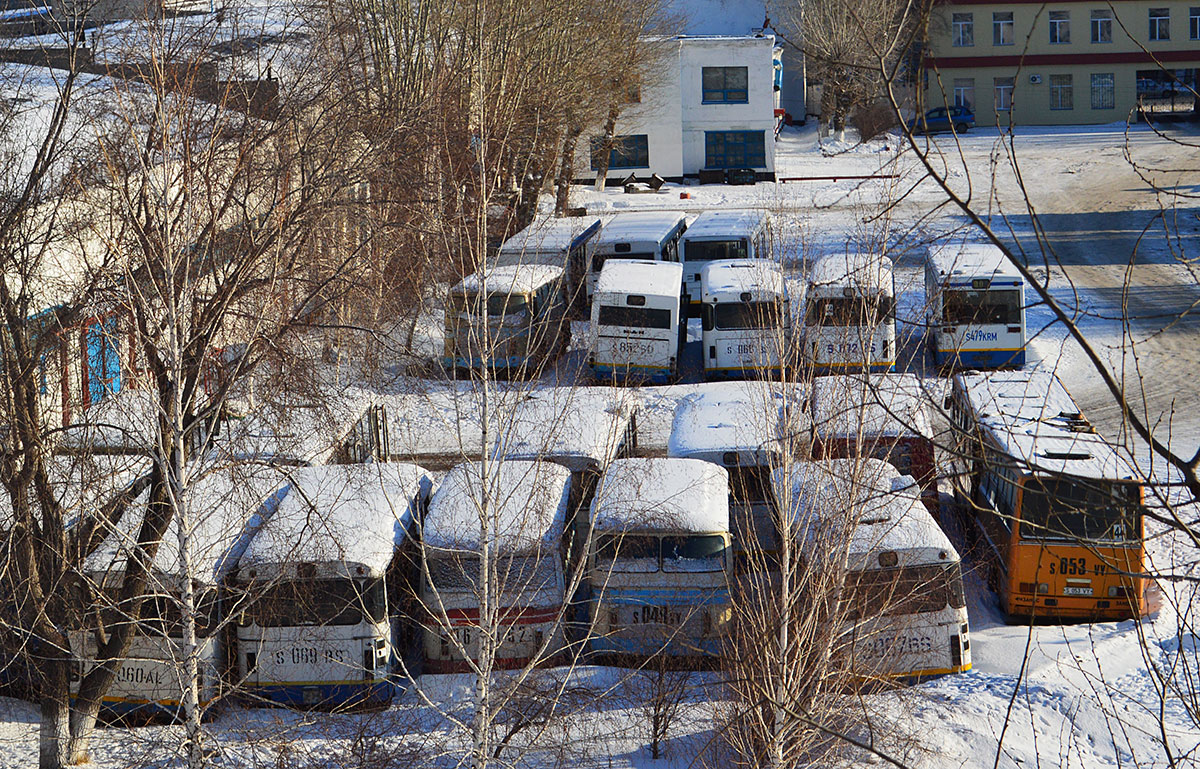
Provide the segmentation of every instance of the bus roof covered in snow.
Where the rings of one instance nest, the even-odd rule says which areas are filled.
[[[1009,261],[1001,249],[993,244],[945,244],[929,248],[928,263],[937,273],[943,286],[971,288],[973,279],[988,279],[992,284],[1019,285],[1024,281],[1016,266]]]
[[[723,260],[711,262],[705,265],[702,272],[704,299],[730,297],[744,301],[768,301],[787,294],[781,265],[764,259],[747,260]]]
[[[799,408],[803,404],[786,402],[785,393],[776,388],[761,388],[753,392],[744,387],[741,392],[717,393],[698,393],[685,397],[676,408],[668,449],[669,456],[701,459],[723,465],[769,466],[773,457],[783,450],[780,438],[784,410]]]
[[[897,437],[912,435],[933,439],[933,430],[927,406],[929,399],[918,377],[910,373],[863,375],[838,375],[814,377],[812,387],[812,422],[818,436],[824,438]]]
[[[811,265],[808,277],[808,291],[813,297],[843,296],[843,289],[850,288],[862,293],[874,293],[881,292],[890,294],[893,290],[892,263],[886,256],[855,252],[844,254],[830,254],[822,257]]]
[[[602,477],[592,505],[592,525],[595,531],[676,531],[692,533],[720,532],[729,531],[728,474],[724,468],[698,459],[674,458],[631,458],[615,460]]]
[[[721,240],[737,237],[749,237],[756,233],[766,222],[767,216],[765,212],[758,210],[714,210],[702,212],[683,235],[684,241]]]
[[[599,301],[604,301],[605,297],[612,295],[624,296],[630,294],[680,296],[683,271],[681,264],[640,259],[636,260],[607,260],[601,270],[595,290],[595,295]]]

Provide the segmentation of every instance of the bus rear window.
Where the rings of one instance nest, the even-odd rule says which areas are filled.
[[[1021,295],[1019,291],[1011,290],[981,291],[948,289],[943,292],[943,318],[946,323],[982,325],[986,324],[1003,325],[1020,323]]]
[[[359,624],[365,621],[380,622],[387,618],[386,603],[383,580],[371,580],[328,579],[284,581],[262,587],[257,594],[252,596],[242,621],[264,627],[280,627],[336,625],[343,626]]]
[[[859,619],[877,616],[891,616],[933,612],[948,608],[962,608],[966,605],[959,562],[946,566],[933,565],[847,572],[842,599],[842,605],[848,619]]]
[[[1139,536],[1138,518],[1140,511],[1138,488],[1136,484],[1061,478],[1035,478],[1023,485],[1020,527],[1020,538],[1028,540],[1085,540],[1119,542],[1134,540]]]
[[[685,262],[695,262],[748,258],[748,241],[744,239],[739,239],[728,241],[688,241],[685,246]]]
[[[598,316],[598,325],[605,326],[616,326],[637,328],[670,329],[672,312],[670,309],[661,309],[637,307],[601,305]]]
[[[592,272],[599,272],[607,259],[624,259],[657,260],[656,254],[652,252],[625,252],[623,253],[597,254],[593,255],[592,268]]]
[[[716,328],[725,330],[757,328],[778,328],[783,325],[781,320],[783,304],[778,302],[730,302],[715,304],[713,312],[713,319]]]
[[[890,318],[894,312],[895,304],[893,297],[879,297],[876,301],[858,296],[851,297],[837,297],[817,298],[809,301],[806,316],[806,326],[871,326]]]

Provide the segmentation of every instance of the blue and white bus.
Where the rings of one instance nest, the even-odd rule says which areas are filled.
[[[338,709],[386,704],[392,699],[398,682],[399,653],[405,646],[403,618],[391,608],[406,596],[388,594],[405,588],[393,571],[413,565],[411,535],[432,488],[430,476],[420,466],[395,463],[370,463],[297,468],[288,472],[289,484],[275,512],[256,533],[237,563],[234,614],[237,621],[237,683],[249,700],[267,704]]]
[[[1026,325],[1023,276],[998,247],[992,244],[955,244],[930,248],[925,266],[926,320],[930,353],[938,367],[974,369],[1020,368],[1025,364]]]
[[[682,269],[678,264],[645,260],[622,260],[605,263],[592,298],[591,323],[591,341],[588,361],[595,377],[602,382],[666,384],[677,377],[686,339],[687,310],[680,300]]]
[[[619,214],[606,224],[596,239],[587,281],[587,297],[590,302],[603,267],[612,260],[643,260],[674,263],[679,261],[679,240],[687,228],[686,219],[682,213],[665,211],[644,211]]]
[[[895,287],[891,261],[883,255],[856,253],[826,255],[811,265],[808,277],[805,334],[814,373],[839,373],[853,370],[878,372],[894,370],[896,354]]]
[[[683,281],[683,293],[689,304],[698,309],[701,299],[701,273],[707,263],[719,260],[765,259],[770,256],[769,217],[765,212],[757,210],[720,210],[704,212],[691,224],[681,238],[681,262],[684,268]]]
[[[781,377],[787,354],[791,348],[792,314],[789,294],[780,264],[764,259],[711,262],[703,268],[701,284],[702,344],[705,379]]]
[[[733,564],[728,502],[728,474],[724,468],[698,459],[668,458],[633,458],[614,461],[603,475],[591,508],[591,546],[588,575],[591,648],[598,656],[619,661],[662,653],[675,657],[712,658],[719,654],[731,624],[730,586]]]

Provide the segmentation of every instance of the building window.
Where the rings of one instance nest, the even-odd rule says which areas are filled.
[[[1091,108],[1095,110],[1115,108],[1114,73],[1091,74]]]
[[[648,135],[624,135],[614,137],[608,165],[608,169],[637,168],[649,168]],[[604,141],[602,137],[596,137],[591,140],[591,169],[599,170]]]
[[[702,102],[707,104],[712,103],[748,103],[748,71],[747,67],[702,67]]]
[[[1091,43],[1112,43],[1112,30],[1113,18],[1112,11],[1108,9],[1091,10]]]
[[[705,135],[705,168],[742,168],[765,167],[765,137],[763,131],[707,131]]]
[[[1189,40],[1200,40],[1200,7],[1191,7],[1189,10]]]
[[[1049,11],[1049,42],[1052,44],[1065,44],[1070,43],[1070,30],[1069,11]]]
[[[994,78],[995,104],[996,111],[1011,111],[1012,105],[1014,82],[1014,78],[1010,77]]]
[[[953,102],[954,106],[959,106],[974,110],[975,98],[974,90],[975,86],[975,82],[973,78],[955,78],[953,81]]]
[[[1050,110],[1073,110],[1073,98],[1072,75],[1066,74],[1064,75],[1050,75],[1049,80]]]
[[[1170,39],[1169,28],[1169,8],[1151,8],[1149,11],[1149,41],[1167,41]]]
[[[1014,45],[1014,37],[1013,12],[993,12],[993,45],[998,46]]]
[[[969,47],[974,46],[973,23],[973,13],[953,13],[952,18],[952,45],[955,47]]]

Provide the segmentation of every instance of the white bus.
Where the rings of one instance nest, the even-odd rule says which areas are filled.
[[[555,664],[564,656],[567,605],[563,554],[564,534],[573,488],[570,471],[552,462],[496,459],[484,465],[474,462],[456,466],[446,475],[432,499],[421,528],[423,577],[420,585],[424,644],[424,671],[430,673],[471,672],[478,663],[481,628],[480,607],[493,611],[501,634],[494,638],[493,669],[506,669]],[[491,563],[488,594],[481,593],[481,552],[486,541]]]
[[[603,475],[592,506],[588,580],[590,591],[591,649],[602,658],[643,657],[660,653],[681,657],[717,657],[731,624],[730,584],[733,566],[728,504],[728,475],[723,468],[701,460],[676,458],[634,458],[615,461]]]
[[[507,239],[500,247],[494,261],[494,266],[551,265],[564,270],[564,290],[567,306],[573,309],[581,308],[583,303],[586,273],[591,263],[597,237],[602,231],[604,223],[598,216],[561,218],[549,217],[536,219],[524,229]]]
[[[596,239],[587,281],[587,297],[590,302],[595,292],[596,285],[603,267],[612,260],[644,260],[675,263],[679,261],[679,240],[687,228],[686,219],[682,213],[665,211],[647,211],[619,214],[606,224]]]
[[[385,704],[395,695],[398,652],[404,648],[402,620],[389,609],[405,596],[389,595],[389,588],[403,592],[403,580],[392,571],[412,563],[406,552],[412,531],[431,490],[431,477],[421,467],[392,462],[298,468],[289,473],[289,484],[276,511],[257,532],[238,562],[235,576],[238,604],[230,608],[237,621],[237,682],[251,701],[268,704],[337,709]]]
[[[697,307],[701,301],[701,272],[707,263],[720,260],[768,258],[770,253],[769,236],[769,217],[765,212],[752,210],[738,211],[705,211],[691,224],[681,238],[681,258],[684,269],[683,282],[683,292],[686,300],[693,306]]]
[[[185,679],[181,591],[185,579],[192,580],[196,613],[196,656],[199,670],[198,707],[206,709],[222,695],[221,678],[227,657],[220,587],[257,530],[276,508],[286,482],[282,471],[270,466],[249,464],[222,468],[189,483],[184,501],[186,515],[173,521],[158,546],[135,634],[126,656],[116,668],[116,677],[101,704],[106,713],[121,717],[182,716],[183,688]],[[97,599],[98,616],[112,623],[128,622],[130,615],[116,595],[132,547],[136,545],[150,496],[148,489],[106,534],[101,545],[85,562],[85,572]],[[84,654],[86,674],[98,652],[95,633],[76,631],[71,643]],[[186,527],[192,573],[185,574],[179,548],[180,526]]]
[[[805,333],[814,373],[835,373],[846,370],[893,371],[896,359],[895,289],[891,261],[883,255],[851,253],[828,255],[819,259],[811,266],[808,279]]]
[[[709,262],[702,271],[702,344],[705,378],[756,378],[781,375],[783,371],[781,355],[791,348],[791,305],[781,266],[765,259]]]
[[[498,372],[536,374],[542,364],[560,355],[569,345],[570,323],[566,316],[562,268],[535,264],[496,267],[466,277],[449,290],[445,311],[444,368],[451,370],[479,369],[486,366]]]
[[[879,459],[834,459],[793,465],[791,472],[777,471],[774,480],[777,500],[788,506],[809,583],[820,589],[835,589],[840,597],[833,619],[841,629],[832,642],[833,663],[860,678],[912,678],[962,672],[971,669],[969,628],[959,555],[921,501],[915,481]]]
[[[782,433],[785,424],[794,429],[802,426],[807,435],[807,405],[802,395],[773,386],[766,388],[699,392],[685,397],[676,408],[668,449],[668,456],[704,460],[725,468],[729,476],[729,503],[733,542],[739,571],[762,565],[761,556],[778,550],[776,524],[772,514],[771,472],[782,464],[788,440]]]
[[[665,384],[677,378],[686,340],[687,309],[681,302],[680,287],[683,271],[679,264],[642,260],[607,261],[600,275],[592,301],[590,366],[597,380],[630,383]]]
[[[1026,326],[1024,292],[1024,281],[1020,273],[999,248],[992,244],[966,244],[962,245],[945,245],[930,249],[925,267],[926,321],[931,356],[936,366],[980,369],[1021,368],[1025,362]]]

